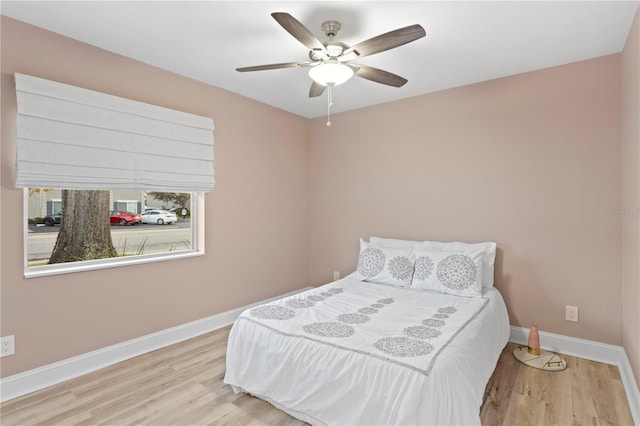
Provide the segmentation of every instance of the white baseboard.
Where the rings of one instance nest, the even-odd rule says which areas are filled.
[[[561,335],[539,331],[541,348],[550,351],[617,366],[619,370],[635,425],[640,425],[640,392],[624,348],[617,346]],[[511,326],[510,341],[524,345],[528,344],[529,328]]]
[[[4,402],[35,391],[43,389],[120,362],[215,330],[232,324],[235,320],[244,310],[257,305],[304,291],[312,287],[302,289],[208,317],[140,337],[37,368],[4,378],[0,380],[0,402]]]

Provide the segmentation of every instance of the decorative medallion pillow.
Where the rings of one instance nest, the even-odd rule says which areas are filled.
[[[410,287],[414,269],[414,248],[405,248],[401,249],[397,248],[381,247],[377,246],[360,239],[360,251],[358,265],[356,273],[359,280],[364,281],[386,284],[401,287]]]
[[[454,251],[446,250],[437,250],[424,247],[420,247],[415,249],[415,269],[411,285],[412,289],[436,291],[459,296],[478,297],[482,295],[482,289],[481,280],[484,249],[480,248]]]
[[[494,269],[497,246],[495,242],[466,243],[464,242],[448,242],[426,241],[422,245],[431,249],[453,251],[480,249],[484,250],[482,271],[481,278],[482,286],[487,287],[493,287],[494,281]]]

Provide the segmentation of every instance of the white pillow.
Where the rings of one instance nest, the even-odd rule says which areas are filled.
[[[426,241],[422,243],[425,247],[437,250],[455,251],[476,249],[480,248],[484,250],[481,280],[482,286],[490,288],[493,287],[494,281],[494,273],[495,259],[497,246],[495,242],[466,243],[462,242],[446,242]]]
[[[370,243],[377,246],[381,246],[393,248],[412,248],[417,245],[421,245],[424,243],[421,241],[417,241],[396,239],[376,237],[373,236],[369,238]]]
[[[409,287],[413,276],[414,264],[413,247],[401,249],[379,246],[364,241],[360,238],[360,251],[358,265],[356,273],[359,280],[364,281],[380,283],[401,287]]]
[[[415,268],[411,288],[418,290],[427,290],[456,295],[460,296],[477,297],[482,295],[482,289],[481,280],[484,249],[478,248],[456,251],[431,249],[426,247],[420,247],[415,250]]]

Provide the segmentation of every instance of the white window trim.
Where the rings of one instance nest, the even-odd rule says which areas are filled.
[[[23,239],[24,278],[32,278],[85,271],[134,265],[187,258],[205,255],[204,231],[205,227],[204,220],[204,193],[195,193],[193,199],[194,204],[191,211],[192,231],[192,248],[188,250],[155,254],[122,257],[65,263],[32,267],[28,267],[28,188],[23,188]]]

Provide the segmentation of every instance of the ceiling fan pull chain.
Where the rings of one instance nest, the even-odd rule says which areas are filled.
[[[329,85],[328,88],[328,98],[327,117],[327,121],[326,125],[329,126],[331,126],[330,115],[330,111],[333,103],[332,102],[332,85]]]

